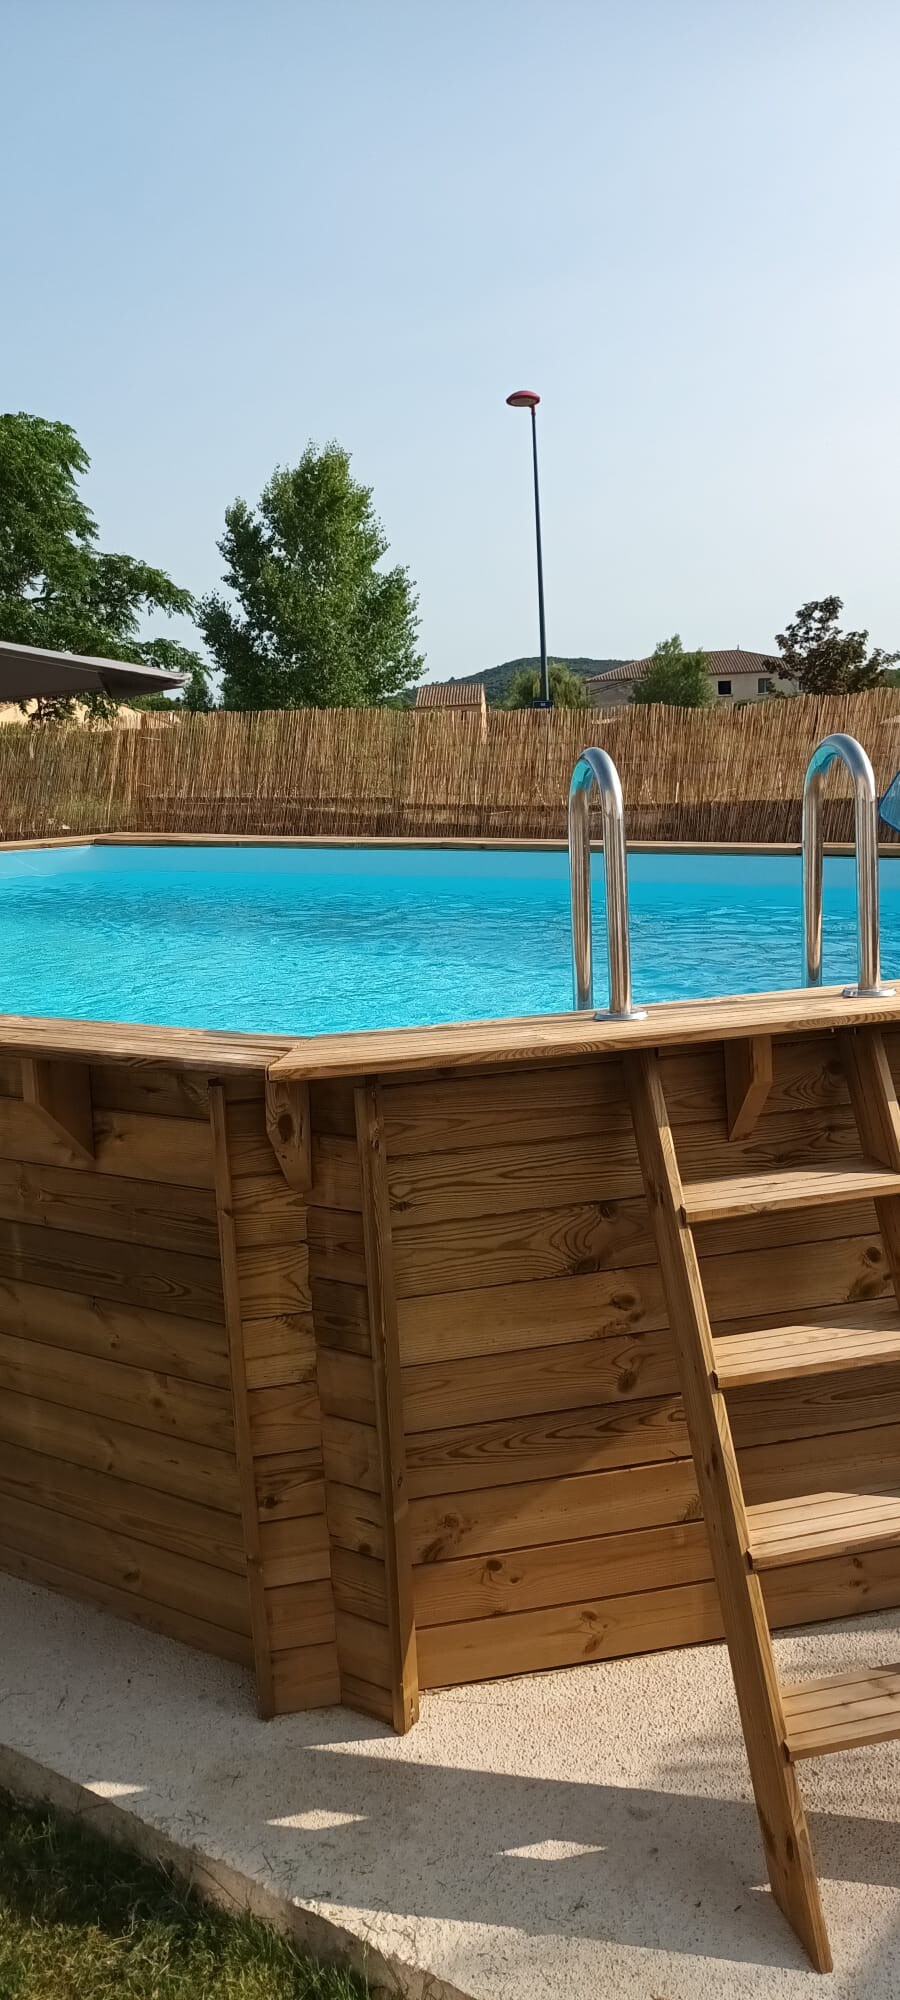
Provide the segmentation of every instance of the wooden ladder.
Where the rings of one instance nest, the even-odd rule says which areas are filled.
[[[656,1054],[651,1049],[624,1057],[635,1134],[678,1360],[684,1406],[772,1890],[818,1971],[831,1970],[832,1958],[795,1766],[798,1759],[900,1736],[900,1666],[882,1667],[791,1685],[779,1685],[759,1575],[772,1567],[900,1544],[900,1485],[892,1491],[826,1492],[755,1506],[744,1501],[726,1397],[732,1388],[900,1360],[900,1109],[879,1027],[863,1026],[840,1035],[840,1049],[864,1157],[858,1161],[811,1165],[801,1171],[759,1171],[683,1185]],[[873,1199],[897,1302],[880,1300],[804,1315],[799,1323],[713,1338],[693,1230],[709,1220]],[[732,1137],[752,1126],[771,1074],[771,1044],[762,1038],[725,1048]]]

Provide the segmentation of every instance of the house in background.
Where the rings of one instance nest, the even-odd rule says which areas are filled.
[[[754,702],[765,698],[777,690],[785,693],[796,692],[796,684],[779,676],[779,657],[737,649],[707,652],[706,659],[714,698],[722,702]],[[630,700],[634,686],[648,673],[653,661],[648,657],[625,663],[589,680],[587,684],[592,706],[607,709],[625,706]]]
[[[482,715],[486,715],[486,695],[483,683],[478,681],[451,680],[447,682],[432,682],[421,684],[416,688],[414,706],[417,711],[425,709],[445,709],[464,710]]]

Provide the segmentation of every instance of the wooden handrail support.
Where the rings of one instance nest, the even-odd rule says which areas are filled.
[[[760,1034],[724,1043],[726,1106],[729,1140],[736,1140],[747,1136],[755,1126],[771,1091],[773,1080],[772,1036],[768,1034]]]
[[[266,1125],[269,1138],[288,1186],[299,1192],[307,1192],[312,1184],[310,1103],[308,1083],[279,1080],[268,1074],[265,1087]]]
[[[67,1143],[81,1162],[93,1161],[95,1157],[90,1069],[87,1063],[61,1061],[24,1057],[21,1061],[22,1101],[39,1114],[43,1122]]]

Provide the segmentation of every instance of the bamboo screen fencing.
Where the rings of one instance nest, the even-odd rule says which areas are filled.
[[[10,839],[74,833],[123,832],[368,836],[564,837],[569,776],[579,750],[594,742],[609,750],[621,771],[630,839],[780,841],[799,839],[801,781],[811,751],[824,734],[841,729],[858,736],[871,756],[882,791],[900,766],[900,690],[888,688],[854,696],[765,701],[742,708],[693,711],[656,707],[612,711],[490,712],[343,710],[147,717],[139,730],[21,726],[0,729],[0,837]],[[826,836],[847,839],[851,830],[847,785],[837,772],[829,781]]]

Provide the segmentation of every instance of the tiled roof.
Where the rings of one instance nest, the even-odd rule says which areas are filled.
[[[782,664],[780,658],[740,649],[706,652],[707,670],[712,677],[731,677],[739,674],[770,675]],[[652,656],[627,662],[591,679],[588,686],[599,688],[612,684],[631,682],[643,678],[653,664]]]
[[[476,707],[482,710],[486,705],[484,683],[452,680],[444,683],[432,682],[416,687],[415,708],[465,708]]]

